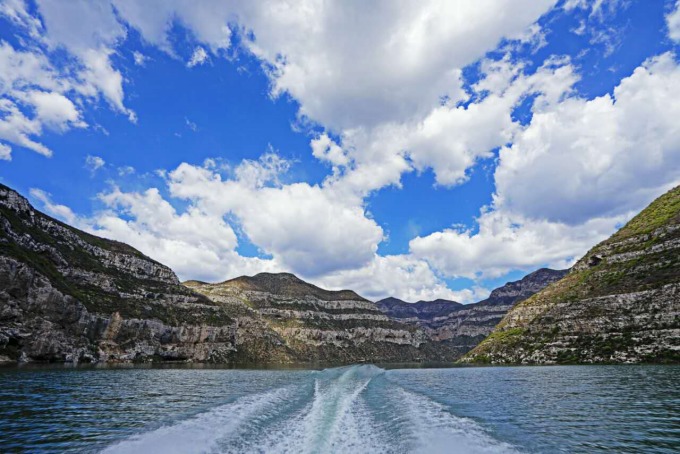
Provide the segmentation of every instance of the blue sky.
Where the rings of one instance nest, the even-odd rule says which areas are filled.
[[[172,268],[184,279],[220,280],[261,271],[290,271],[327,288],[352,288],[371,298],[394,295],[410,301],[441,297],[470,302],[484,298],[493,288],[543,266],[566,267],[663,192],[680,182],[680,133],[678,121],[680,15],[676,1],[611,0],[435,2],[304,2],[191,2],[71,1],[0,1],[0,181],[26,194],[37,207],[85,230],[129,243]]]

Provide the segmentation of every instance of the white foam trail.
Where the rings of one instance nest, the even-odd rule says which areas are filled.
[[[220,406],[176,424],[162,427],[127,439],[106,449],[106,453],[238,453],[286,454],[291,453],[406,453],[495,454],[516,452],[510,445],[497,441],[472,420],[455,416],[447,411],[445,406],[423,395],[409,391],[382,377],[374,380],[385,372],[374,366],[363,365],[326,370],[312,375],[313,383],[308,380],[287,388],[280,388],[264,393],[241,398],[229,404]]]
[[[225,405],[220,406],[176,424],[161,427],[152,431],[137,435],[104,449],[102,453],[113,454],[153,453],[157,452],[167,454],[208,453],[214,452],[220,440],[228,437],[238,430],[241,425],[246,424],[277,405],[285,399],[290,393],[290,389],[280,388],[265,393],[244,397]]]
[[[273,428],[268,437],[247,448],[239,447],[232,452],[257,452],[278,454],[297,453],[353,453],[364,452],[379,453],[385,451],[385,440],[378,440],[377,433],[361,400],[361,395],[374,377],[384,371],[372,366],[356,366],[348,368],[334,369],[322,372],[315,380],[312,401],[290,419]]]
[[[444,406],[429,398],[406,390],[395,385],[390,391],[394,400],[402,410],[408,421],[406,425],[409,429],[411,439],[414,443],[409,452],[434,454],[438,453],[459,454],[489,454],[514,453],[518,452],[515,448],[508,444],[500,442],[494,439],[472,420],[455,416],[445,410]]]

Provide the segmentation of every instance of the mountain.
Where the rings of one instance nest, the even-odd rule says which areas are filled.
[[[488,298],[477,303],[465,305],[447,300],[437,300],[430,302],[407,303],[395,298],[388,298],[375,302],[378,308],[391,317],[409,323],[422,329],[436,345],[445,346],[461,352],[468,352],[490,334],[495,326],[516,303],[525,299],[566,275],[567,270],[555,270],[544,268],[529,274],[520,280],[508,283],[492,291]]]
[[[325,290],[304,281],[292,274],[288,273],[260,273],[255,276],[243,276],[232,279],[217,285],[223,288],[231,288],[246,291],[275,294],[284,297],[289,297],[294,298],[299,297],[312,296],[320,300],[327,301],[367,301],[351,290],[331,291]],[[189,281],[184,284],[195,287],[210,285],[206,283],[198,281]]]
[[[466,362],[505,364],[601,363],[680,361],[680,187],[676,187],[656,200],[611,237],[597,245],[578,261],[567,276],[514,307],[488,337],[462,360]]]
[[[487,299],[476,304],[497,306],[502,305],[512,305],[529,297],[543,289],[552,283],[564,277],[568,272],[568,270],[555,270],[547,268],[542,268],[527,275],[523,278],[517,281],[509,282],[502,286],[492,291]]]
[[[290,274],[263,273],[250,277],[241,277],[217,284],[190,281],[182,285],[173,271],[126,244],[97,237],[67,225],[34,209],[24,197],[0,184],[0,361],[70,361],[74,362],[183,361],[216,362],[237,364],[310,362],[347,363],[365,361],[455,360],[464,352],[434,344],[420,328],[386,316],[372,303],[349,290],[328,291],[305,282]]]
[[[281,338],[292,357],[299,361],[347,363],[367,361],[380,362],[418,361],[422,360],[443,361],[454,360],[466,352],[433,343],[419,327],[392,318],[378,309],[375,304],[348,290],[336,291],[323,290],[287,273],[261,273],[251,277],[242,277],[215,284],[193,281],[184,282],[186,286],[219,304],[241,306],[250,312],[250,316],[261,320]]]
[[[227,361],[284,356],[277,347],[281,342],[274,333],[262,328],[255,335],[241,336],[243,328],[238,325],[233,308],[224,307],[182,285],[172,270],[125,244],[97,237],[69,226],[34,209],[25,198],[6,186],[0,185],[0,360],[87,361],[191,360],[204,361]],[[235,346],[240,343],[250,347],[240,352]]]
[[[435,317],[445,315],[462,307],[463,305],[457,302],[443,299],[439,299],[431,301],[419,301],[415,303],[409,303],[393,297],[388,297],[375,303],[378,309],[391,317],[399,319],[430,320]]]

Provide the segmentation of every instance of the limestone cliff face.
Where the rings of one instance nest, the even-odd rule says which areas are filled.
[[[592,363],[609,362],[676,362],[680,360],[680,187],[677,187],[655,201],[610,238],[591,249],[573,268],[567,276],[513,308],[488,338],[464,358],[464,362],[516,363],[531,364],[582,362]]]
[[[371,302],[348,290],[340,291],[327,291],[307,283],[290,274],[284,273],[276,274],[262,273],[252,277],[243,277],[217,284],[210,284],[194,281],[184,283],[190,288],[221,304],[236,306],[253,318],[260,320],[281,337],[293,357],[301,361],[329,361],[333,362],[382,361],[445,360],[452,361],[462,353],[450,348],[436,349],[423,331],[417,327],[391,318],[382,312]]]
[[[230,310],[181,285],[172,271],[125,244],[96,237],[66,225],[34,209],[27,200],[9,188],[0,185],[0,361],[143,361],[152,359],[210,361],[254,360],[287,357],[281,341],[275,333],[259,326],[257,321],[238,323]]]
[[[380,301],[375,304],[386,314],[407,323],[413,324],[422,329],[430,340],[437,345],[445,345],[460,352],[467,352],[481,342],[493,329],[513,306],[566,275],[566,270],[539,269],[520,280],[508,283],[492,291],[488,298],[477,303],[465,305],[452,301],[440,300],[429,302],[407,303],[391,297]]]

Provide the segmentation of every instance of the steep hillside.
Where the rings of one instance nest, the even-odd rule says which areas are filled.
[[[593,248],[577,263],[566,277],[521,303],[511,310],[488,338],[464,358],[465,362],[505,364],[511,363],[530,364],[585,362],[590,363],[615,362],[659,362],[680,360],[680,187],[676,187],[656,200],[611,237]]]
[[[120,361],[158,359],[171,360],[226,361],[240,358],[249,359],[285,356],[285,352],[275,347],[281,343],[274,333],[264,328],[244,337],[231,307],[224,307],[181,285],[173,272],[127,245],[94,236],[64,224],[34,209],[27,200],[11,189],[0,185],[0,360],[95,361],[99,360]],[[244,351],[236,347],[244,344],[250,347]]]
[[[226,305],[243,304],[252,310],[272,330],[277,333],[294,356],[301,361],[323,361],[345,363],[365,361],[382,362],[432,360],[449,361],[459,358],[463,351],[433,343],[419,327],[393,319],[379,310],[373,303],[348,290],[338,291],[327,291],[307,283],[290,274],[284,273],[278,274],[262,273],[252,277],[242,277],[221,283],[211,284],[194,281],[184,282],[187,286],[217,303]]]
[[[525,299],[563,277],[568,272],[565,270],[539,269],[520,280],[508,283],[492,291],[488,298],[477,303],[465,305],[445,300],[430,302],[407,303],[395,298],[389,298],[375,303],[383,312],[392,317],[421,328],[436,345],[444,346],[463,352],[469,351],[490,334],[495,326],[516,303]]]

